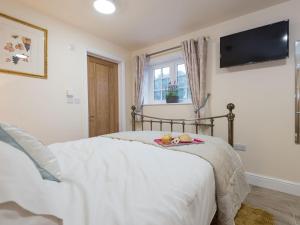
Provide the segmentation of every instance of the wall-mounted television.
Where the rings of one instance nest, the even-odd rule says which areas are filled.
[[[220,38],[220,67],[222,68],[240,65],[260,62],[272,60],[283,59],[289,56],[289,21],[287,20],[245,31],[226,36]]]

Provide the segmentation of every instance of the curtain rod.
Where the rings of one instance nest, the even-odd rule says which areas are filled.
[[[155,52],[148,54],[146,54],[146,57],[150,57],[156,55],[166,52],[174,50],[180,49],[183,47],[180,45],[166,49]],[[210,38],[211,37],[203,37],[208,41]]]
[[[176,50],[181,48],[181,45],[180,45],[178,46],[177,46],[170,48],[162,50],[148,54],[146,54],[146,57],[150,57],[156,55],[169,51]]]

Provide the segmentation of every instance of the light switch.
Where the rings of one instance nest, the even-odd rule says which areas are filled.
[[[69,89],[67,90],[66,91],[66,96],[69,97],[74,97],[74,91],[70,89]]]
[[[73,97],[67,97],[66,99],[66,103],[69,104],[73,104],[74,100]]]

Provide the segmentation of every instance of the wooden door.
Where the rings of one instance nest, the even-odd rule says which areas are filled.
[[[88,88],[89,110],[89,136],[92,137],[115,132],[119,132],[119,128],[118,87],[118,65],[114,63],[90,56],[88,56]]]

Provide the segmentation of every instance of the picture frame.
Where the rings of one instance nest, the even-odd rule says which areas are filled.
[[[0,11],[0,73],[17,75],[43,79],[47,79],[48,75],[47,73],[48,69],[48,30],[43,28],[21,20],[2,13]]]

